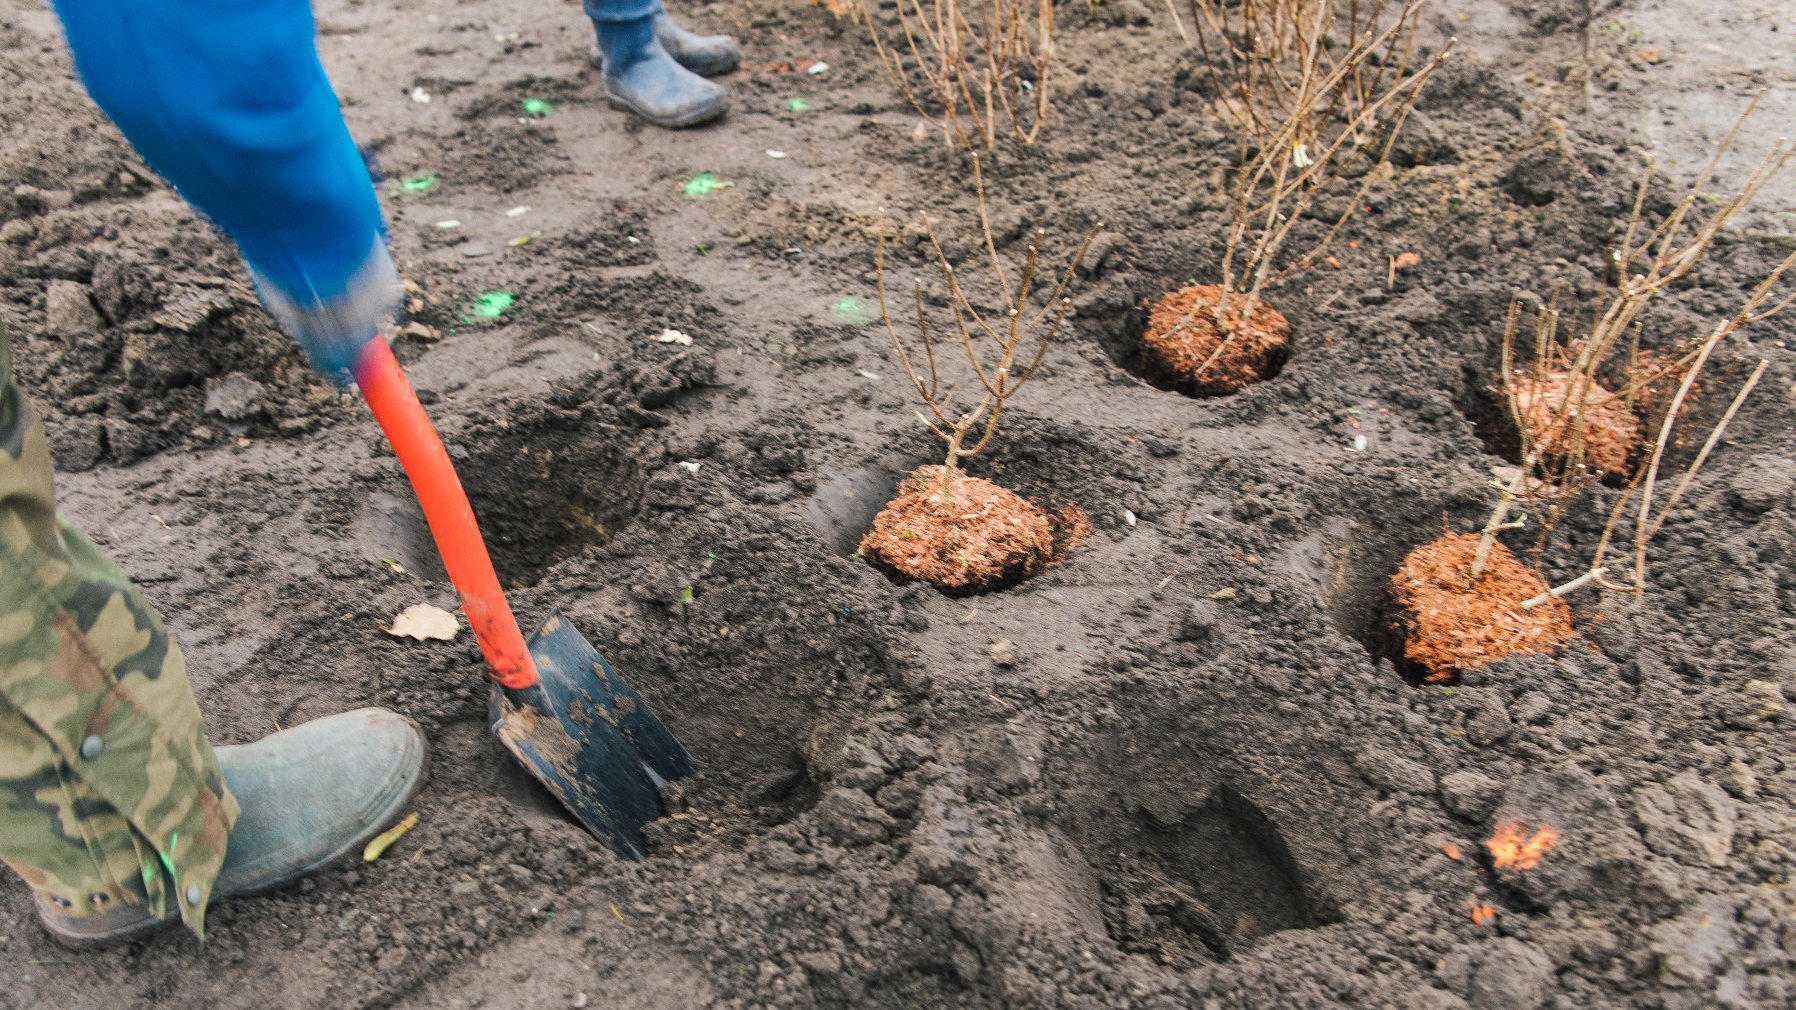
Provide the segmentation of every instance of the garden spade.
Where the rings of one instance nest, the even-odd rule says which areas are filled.
[[[559,611],[552,611],[526,642],[506,601],[467,498],[442,443],[385,340],[375,338],[363,351],[353,374],[414,487],[448,573],[495,681],[491,703],[494,731],[508,751],[592,833],[623,856],[639,860],[644,854],[643,826],[662,815],[661,786],[693,772],[691,758],[669,730]]]

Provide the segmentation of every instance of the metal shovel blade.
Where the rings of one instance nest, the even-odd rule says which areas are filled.
[[[642,859],[646,850],[641,828],[665,813],[659,791],[666,782],[686,776],[694,770],[690,755],[660,720],[560,612],[554,610],[528,639],[527,646],[538,670],[539,683],[519,690],[495,686],[492,699],[493,729],[503,744],[590,832],[627,858]]]

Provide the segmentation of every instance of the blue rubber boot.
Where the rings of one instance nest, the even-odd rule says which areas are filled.
[[[215,898],[246,894],[278,886],[315,872],[365,845],[409,804],[424,778],[427,745],[419,728],[408,719],[384,709],[368,708],[316,720],[246,745],[216,748],[220,771],[242,810],[228,837],[225,861],[212,888]],[[94,947],[134,938],[179,919],[173,908],[158,917],[143,903],[123,904],[92,914],[75,915],[38,897],[38,916],[56,940],[75,947]]]
[[[665,16],[658,2],[628,11],[616,10],[621,5],[588,3],[587,10],[592,17],[598,37],[607,96],[610,104],[635,114],[653,124],[669,128],[682,128],[709,122],[723,115],[728,106],[722,88],[690,71],[675,60],[657,36],[657,22]],[[634,17],[619,17],[626,12]]]

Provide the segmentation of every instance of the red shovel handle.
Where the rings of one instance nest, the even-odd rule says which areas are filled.
[[[376,337],[364,349],[352,373],[414,487],[444,563],[495,681],[508,688],[521,689],[537,683],[538,675],[518,625],[506,601],[465,492],[437,434],[385,339]]]

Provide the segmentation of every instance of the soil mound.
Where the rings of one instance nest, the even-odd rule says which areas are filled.
[[[899,581],[922,580],[951,595],[969,595],[1008,588],[1059,560],[1087,534],[1083,514],[1073,507],[1053,515],[994,482],[957,472],[952,476],[946,501],[940,490],[942,466],[920,467],[903,482],[899,494],[876,515],[871,528],[858,547],[864,558]]]
[[[1518,653],[1549,653],[1573,636],[1570,606],[1557,598],[1531,610],[1522,610],[1521,602],[1550,589],[1542,578],[1524,566],[1500,541],[1493,545],[1481,580],[1473,584],[1468,574],[1476,554],[1479,534],[1449,534],[1412,550],[1389,581],[1388,633],[1399,663],[1420,671],[1423,682],[1448,683],[1462,671]]]
[[[1217,322],[1217,309],[1224,291],[1217,285],[1191,285],[1166,295],[1153,307],[1142,340],[1143,366],[1174,389],[1192,396],[1224,396],[1276,374],[1288,355],[1289,324],[1285,317],[1261,299],[1254,300],[1252,313],[1244,314],[1248,299],[1243,295],[1231,299],[1225,317],[1226,332]]]

